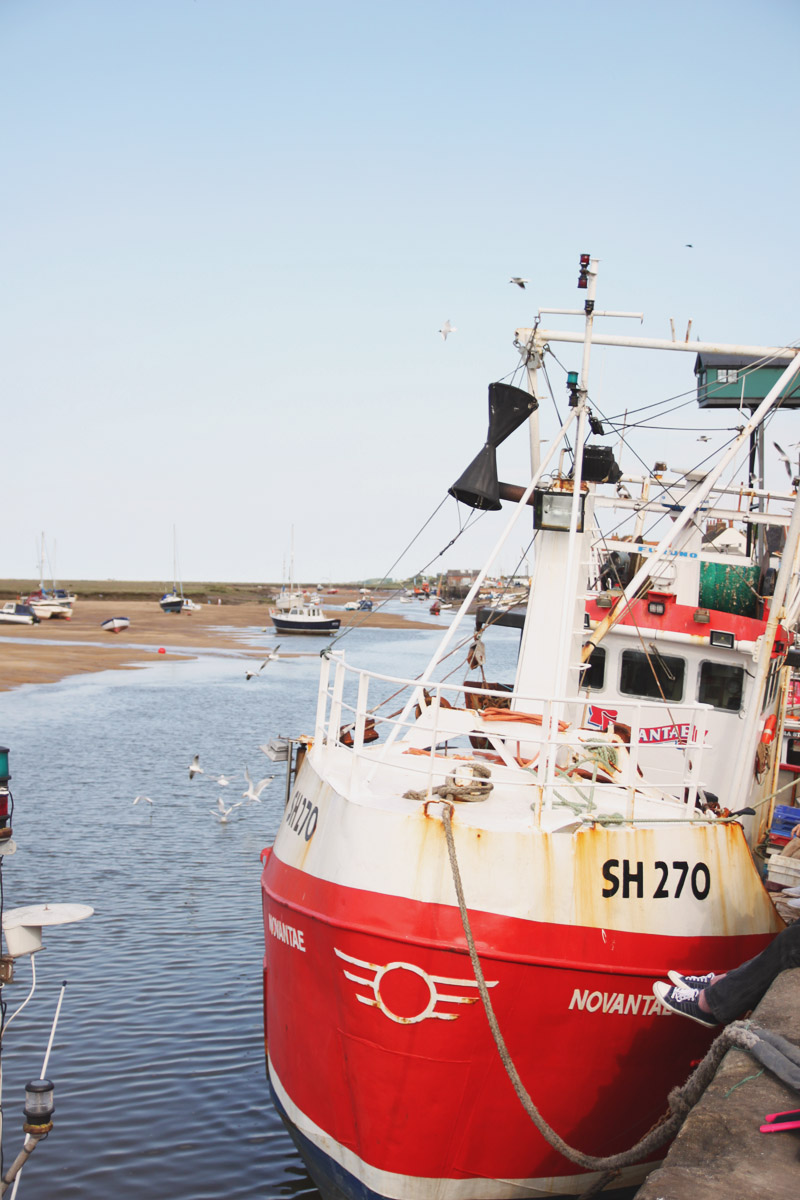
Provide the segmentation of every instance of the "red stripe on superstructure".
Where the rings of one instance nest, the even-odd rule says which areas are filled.
[[[648,613],[646,596],[627,605],[614,623],[621,625],[635,625],[645,630],[649,628],[687,634],[707,640],[710,629],[733,633],[735,641],[754,641],[764,633],[767,621],[709,609],[710,619],[708,623],[699,623],[694,620],[694,614],[697,610],[697,605],[666,604],[664,614],[660,616]],[[586,601],[586,611],[592,621],[600,621],[608,616],[609,609],[599,607],[595,598]],[[786,630],[779,626],[775,639],[786,646],[788,640]]]
[[[269,991],[267,1027],[270,1059],[293,1104],[332,1139],[378,1169],[426,1179],[468,1178],[521,1179],[580,1173],[549,1147],[531,1125],[508,1080],[475,989],[457,908],[364,891],[321,880],[283,864],[273,853],[262,878]],[[498,1020],[513,1061],[541,1114],[569,1143],[590,1154],[611,1153],[632,1146],[664,1111],[667,1091],[687,1077],[691,1061],[703,1055],[713,1034],[692,1022],[650,1013],[651,982],[669,967],[725,969],[762,948],[769,936],[694,938],[607,932],[472,912],[470,916]],[[426,1018],[415,1023],[393,1021],[374,1002],[376,969],[393,965],[380,999],[398,1015],[418,1015],[428,993],[421,972],[450,981],[437,985],[436,1009],[456,1019]],[[465,1005],[443,999],[448,994],[465,996]]]

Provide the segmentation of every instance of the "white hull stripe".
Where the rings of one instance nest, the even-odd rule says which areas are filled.
[[[269,1078],[280,1105],[299,1134],[361,1183],[368,1191],[388,1200],[430,1200],[434,1196],[443,1200],[538,1200],[566,1195],[580,1195],[591,1183],[600,1178],[600,1172],[539,1178],[506,1180],[468,1179],[436,1179],[408,1176],[375,1168],[329,1136],[294,1104],[283,1086],[273,1065],[269,1059]],[[650,1163],[623,1169],[615,1183],[615,1187],[636,1186],[659,1163]]]

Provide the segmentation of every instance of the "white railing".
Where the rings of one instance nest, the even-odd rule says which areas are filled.
[[[423,694],[417,681],[349,667],[340,651],[323,657],[315,733],[316,754],[324,755],[326,750],[346,745],[351,756],[351,783],[360,769],[368,780],[389,763],[397,770],[399,752],[413,752],[403,759],[403,770],[420,775],[420,788],[430,790],[461,761],[455,755],[491,762],[495,780],[537,787],[536,813],[547,810],[569,790],[589,800],[590,809],[603,794],[613,792],[615,809],[619,809],[621,789],[626,798],[625,818],[633,821],[636,801],[640,796],[666,801],[685,800],[680,813],[690,819],[694,816],[697,790],[703,787],[702,762],[704,749],[708,747],[708,704],[669,705],[667,726],[664,705],[645,701],[616,704],[611,713],[580,698],[512,697],[508,691],[429,680]],[[675,728],[666,761],[658,767],[658,776],[641,768],[642,730]],[[507,717],[497,710],[485,719],[480,710],[464,706],[468,696],[480,697],[480,706],[498,709],[512,701]]]

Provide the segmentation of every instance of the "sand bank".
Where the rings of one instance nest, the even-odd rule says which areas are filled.
[[[260,658],[260,650],[246,645],[241,638],[248,629],[273,631],[266,604],[201,605],[191,614],[165,615],[154,600],[77,600],[71,620],[48,619],[35,626],[0,625],[0,690],[8,690],[23,684],[55,682],[75,674],[134,667],[205,650],[239,651],[245,657]],[[428,624],[380,611],[368,615],[370,628],[431,628]],[[102,630],[101,623],[112,616],[127,616],[132,624],[125,632],[115,635]],[[325,611],[341,618],[343,626],[360,623],[366,614],[345,611],[326,603]],[[281,654],[301,653],[306,638],[281,636]],[[343,604],[350,598],[346,593],[336,597]]]

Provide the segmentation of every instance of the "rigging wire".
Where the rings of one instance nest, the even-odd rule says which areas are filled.
[[[460,527],[457,533],[425,564],[413,573],[413,579],[425,573],[431,565],[439,559],[456,541],[482,518],[487,510],[478,510],[472,509],[465,522],[461,525],[461,512],[457,510]],[[450,497],[446,494],[437,506],[376,585],[375,589],[379,588],[391,577],[391,573],[439,512]],[[327,654],[333,646],[344,638],[353,630],[368,622],[372,612],[366,610],[360,618],[348,625],[330,641],[321,654]],[[371,611],[378,611],[394,597],[388,596]]]

